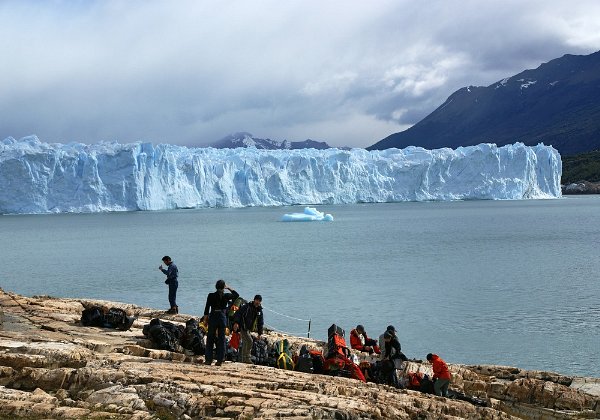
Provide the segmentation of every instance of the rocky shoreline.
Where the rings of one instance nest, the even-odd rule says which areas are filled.
[[[561,184],[562,194],[565,195],[593,194],[600,194],[600,182],[579,181],[579,182],[562,185]]]
[[[52,298],[47,296],[27,297],[0,290],[0,418],[45,418],[155,419],[224,418],[249,419],[254,418],[409,419],[507,419],[516,418],[549,419],[600,418],[600,379],[567,376],[549,372],[527,371],[512,367],[449,365],[453,375],[451,388],[487,400],[489,407],[479,407],[466,402],[344,378],[309,374],[266,367],[227,362],[221,367],[203,365],[201,356],[152,349],[141,328],[156,316],[183,324],[191,315],[166,315],[160,311],[128,304],[93,300]],[[137,318],[129,332],[82,326],[79,321],[84,305],[95,304],[121,308]],[[320,341],[286,336],[296,348],[305,343],[314,348],[322,346]],[[429,365],[409,361],[407,371],[429,372]],[[267,339],[274,340],[282,336],[269,332]]]

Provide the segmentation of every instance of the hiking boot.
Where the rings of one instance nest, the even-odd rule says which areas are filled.
[[[178,306],[175,306],[174,309],[174,313],[177,314],[178,314]]]
[[[206,365],[210,366],[212,363],[212,361],[205,360],[203,363],[205,365]]]
[[[221,366],[223,363],[223,361],[217,361],[215,365],[216,366]]]

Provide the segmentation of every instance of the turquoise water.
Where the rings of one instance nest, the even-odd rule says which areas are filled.
[[[348,331],[360,322],[376,338],[389,323],[397,328],[404,353],[409,357],[422,358],[431,351],[454,363],[490,363],[600,377],[600,196],[581,196],[556,200],[440,202],[322,206],[318,208],[336,217],[333,223],[280,223],[283,213],[301,212],[303,207],[184,210],[157,212],[0,216],[0,235],[4,269],[0,277],[1,288],[23,294],[106,299],[168,309],[167,288],[157,268],[163,255],[169,254],[181,270],[178,303],[182,312],[201,315],[207,293],[213,290],[216,279],[223,278],[247,298],[261,292],[266,310],[266,323],[285,332],[307,333],[308,323],[291,318],[311,320],[311,337],[324,338],[329,324],[338,323]]]

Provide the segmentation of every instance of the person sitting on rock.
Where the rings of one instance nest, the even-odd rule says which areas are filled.
[[[377,341],[368,337],[364,327],[365,326],[358,324],[355,329],[351,330],[350,334],[350,338],[351,348],[363,352],[367,352],[370,354],[374,353],[379,354],[381,353],[380,348],[377,344]]]
[[[428,361],[432,364],[433,371],[434,391],[436,395],[446,397],[448,396],[448,388],[451,378],[451,374],[444,360],[443,360],[436,354],[429,353],[426,357]]]
[[[383,375],[384,383],[395,387],[399,387],[399,382],[396,370],[396,366],[391,356],[392,351],[392,347],[391,343],[392,339],[392,336],[390,332],[386,330],[382,335],[384,344],[383,351],[381,352],[382,360],[379,362],[382,375]]]
[[[408,360],[407,358],[401,350],[401,346],[397,336],[396,330],[393,325],[389,325],[384,333],[380,336],[381,356],[381,360],[388,360],[392,361],[397,368],[400,368],[400,364],[404,361]],[[389,337],[385,336],[389,334]]]
[[[253,342],[251,332],[258,332],[258,339],[260,339],[263,333],[264,318],[261,304],[263,296],[256,294],[252,302],[244,303],[236,313],[235,312],[234,319],[233,330],[237,332],[239,328],[242,340],[242,363],[251,364],[251,353]]]

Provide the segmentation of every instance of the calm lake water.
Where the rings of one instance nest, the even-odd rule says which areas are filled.
[[[27,295],[44,294],[55,296],[105,299],[167,309],[168,305],[164,275],[157,270],[163,255],[171,255],[180,270],[179,311],[201,316],[207,293],[213,290],[216,279],[223,278],[247,298],[261,292],[266,310],[266,323],[285,332],[305,334],[311,318],[311,337],[325,339],[329,325],[336,322],[348,331],[360,322],[375,339],[389,323],[395,325],[407,357],[423,358],[431,351],[454,363],[490,363],[600,377],[600,196],[570,197],[557,200],[440,202],[323,206],[318,209],[334,215],[334,223],[280,223],[283,213],[301,212],[304,207],[185,210],[158,212],[0,216],[0,249],[4,262],[0,288]]]

